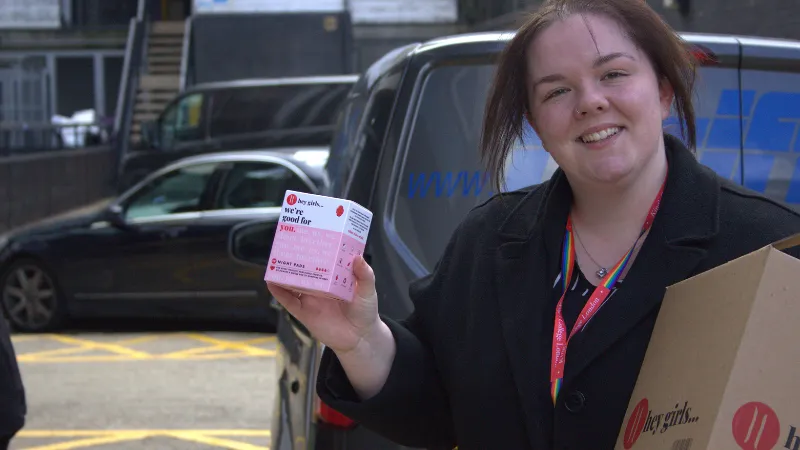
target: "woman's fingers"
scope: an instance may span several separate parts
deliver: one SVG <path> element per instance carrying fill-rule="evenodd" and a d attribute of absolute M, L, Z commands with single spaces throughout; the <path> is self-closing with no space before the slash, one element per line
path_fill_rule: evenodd
<path fill-rule="evenodd" d="M 294 292 L 285 288 L 271 283 L 267 283 L 268 290 L 283 307 L 291 314 L 296 317 L 299 311 L 302 310 L 302 302 Z"/>
<path fill-rule="evenodd" d="M 353 269 L 353 273 L 355 276 L 357 283 L 356 295 L 362 298 L 368 298 L 375 294 L 375 282 L 374 273 L 371 267 L 366 262 L 362 256 L 360 254 L 354 258 Z"/>

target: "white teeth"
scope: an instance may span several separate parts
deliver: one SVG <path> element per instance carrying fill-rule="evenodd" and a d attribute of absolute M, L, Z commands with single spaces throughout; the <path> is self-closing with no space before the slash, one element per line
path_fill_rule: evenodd
<path fill-rule="evenodd" d="M 580 139 L 586 143 L 596 142 L 605 139 L 618 133 L 621 130 L 617 127 L 613 127 L 597 132 L 582 136 Z"/>

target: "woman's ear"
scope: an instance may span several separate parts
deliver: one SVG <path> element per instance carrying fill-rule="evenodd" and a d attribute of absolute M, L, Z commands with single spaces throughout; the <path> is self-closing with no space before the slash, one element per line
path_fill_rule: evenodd
<path fill-rule="evenodd" d="M 666 120 L 670 115 L 673 102 L 674 98 L 674 89 L 666 78 L 663 78 L 659 84 L 659 93 L 660 101 L 662 108 L 662 120 Z"/>

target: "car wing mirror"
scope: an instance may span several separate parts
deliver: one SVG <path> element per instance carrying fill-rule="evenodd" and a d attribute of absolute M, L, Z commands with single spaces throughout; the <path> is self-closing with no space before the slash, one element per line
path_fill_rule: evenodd
<path fill-rule="evenodd" d="M 123 210 L 121 206 L 117 204 L 112 204 L 106 211 L 104 219 L 109 222 L 112 226 L 120 228 L 127 228 L 127 224 L 124 218 L 124 214 Z"/>
<path fill-rule="evenodd" d="M 232 258 L 237 261 L 244 264 L 256 266 L 263 268 L 267 266 L 268 261 L 277 225 L 275 220 L 260 220 L 242 223 L 232 229 L 229 235 L 229 252 Z"/>

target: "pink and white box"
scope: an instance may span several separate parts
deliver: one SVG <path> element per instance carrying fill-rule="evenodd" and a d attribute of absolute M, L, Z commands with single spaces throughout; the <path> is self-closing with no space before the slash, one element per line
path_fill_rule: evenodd
<path fill-rule="evenodd" d="M 355 292 L 352 264 L 355 257 L 363 253 L 371 224 L 372 212 L 353 201 L 286 190 L 285 196 L 265 275 L 265 281 L 279 285 L 297 292 L 326 297 L 348 302 L 352 300 Z"/>

